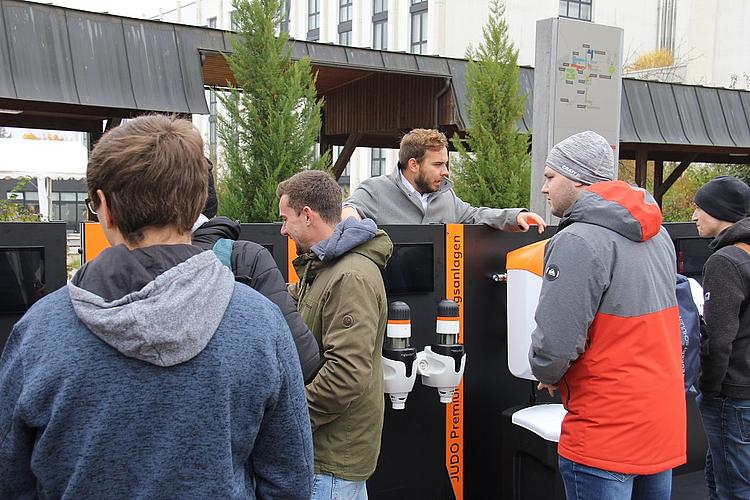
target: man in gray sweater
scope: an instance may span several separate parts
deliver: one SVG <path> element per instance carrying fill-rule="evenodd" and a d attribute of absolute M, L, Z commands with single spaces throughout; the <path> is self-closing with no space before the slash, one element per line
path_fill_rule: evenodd
<path fill-rule="evenodd" d="M 701 349 L 701 376 L 699 380 L 700 394 L 697 400 L 709 446 L 706 463 L 706 480 L 711 499 L 750 498 L 750 306 L 750 245 L 750 218 L 746 217 L 750 204 L 750 187 L 736 177 L 722 176 L 713 179 L 700 188 L 695 195 L 696 209 L 692 217 L 700 236 L 714 238 L 709 247 L 713 252 L 704 265 L 703 276 L 705 325 Z"/>
<path fill-rule="evenodd" d="M 370 178 L 363 181 L 344 203 L 342 219 L 349 217 L 373 219 L 377 224 L 417 224 L 442 223 L 485 224 L 499 230 L 518 232 L 528 230 L 531 225 L 537 225 L 540 233 L 544 231 L 545 223 L 542 217 L 523 208 L 500 209 L 472 206 L 460 199 L 452 189 L 453 183 L 449 178 L 447 140 L 443 133 L 433 129 L 415 129 L 403 136 L 400 144 L 398 168 L 390 175 Z"/>

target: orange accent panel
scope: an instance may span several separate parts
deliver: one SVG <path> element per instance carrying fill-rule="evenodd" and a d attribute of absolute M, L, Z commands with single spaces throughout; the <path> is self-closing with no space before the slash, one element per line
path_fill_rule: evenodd
<path fill-rule="evenodd" d="M 506 257 L 506 269 L 526 270 L 542 277 L 543 273 L 543 266 L 544 252 L 549 239 L 547 239 L 519 248 L 508 253 Z"/>
<path fill-rule="evenodd" d="M 456 500 L 463 500 L 464 466 L 463 454 L 464 444 L 463 434 L 464 426 L 463 410 L 464 402 L 463 379 L 454 392 L 452 401 L 446 405 L 445 420 L 445 463 Z M 464 309 L 463 305 L 464 289 L 464 227 L 460 224 L 446 224 L 446 299 L 455 301 L 459 308 L 459 318 L 437 318 L 452 321 L 459 320 L 459 332 L 458 339 L 459 343 L 464 343 Z"/>
<path fill-rule="evenodd" d="M 82 225 L 82 232 L 81 236 L 83 253 L 82 254 L 82 264 L 94 259 L 100 253 L 111 246 L 104 233 L 101 224 L 97 222 L 84 222 Z"/>
<path fill-rule="evenodd" d="M 295 270 L 293 265 L 293 261 L 297 256 L 296 245 L 292 239 L 288 237 L 287 239 L 288 247 L 288 283 L 296 283 L 300 280 Z"/>
<path fill-rule="evenodd" d="M 459 318 L 457 317 L 446 317 L 438 316 L 436 319 L 439 321 L 459 321 Z"/>
<path fill-rule="evenodd" d="M 389 324 L 400 325 L 408 325 L 411 323 L 410 320 L 400 320 L 390 319 L 386 322 Z"/>

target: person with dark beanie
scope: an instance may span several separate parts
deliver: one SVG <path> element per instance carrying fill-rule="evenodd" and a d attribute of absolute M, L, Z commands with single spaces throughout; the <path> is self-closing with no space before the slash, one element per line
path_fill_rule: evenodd
<path fill-rule="evenodd" d="M 206 250 L 212 250 L 217 241 L 224 239 L 232 241 L 231 258 L 231 268 L 237 281 L 247 284 L 266 297 L 279 307 L 291 331 L 300 362 L 305 382 L 312 380 L 321 366 L 320 348 L 315 338 L 300 316 L 287 290 L 286 283 L 270 252 L 262 246 L 254 242 L 238 239 L 240 234 L 240 223 L 223 216 L 216 216 L 218 208 L 218 201 L 214 186 L 212 173 L 209 169 L 208 184 L 208 196 L 203 210 L 193 227 L 192 244 Z"/>
<path fill-rule="evenodd" d="M 701 237 L 714 237 L 709 247 L 713 252 L 704 265 L 703 276 L 705 328 L 702 335 L 700 393 L 697 400 L 709 446 L 705 467 L 706 481 L 711 499 L 727 499 L 750 498 L 750 306 L 750 219 L 747 215 L 750 204 L 750 187 L 736 177 L 721 176 L 713 179 L 699 189 L 694 198 L 696 206 L 692 218 Z"/>

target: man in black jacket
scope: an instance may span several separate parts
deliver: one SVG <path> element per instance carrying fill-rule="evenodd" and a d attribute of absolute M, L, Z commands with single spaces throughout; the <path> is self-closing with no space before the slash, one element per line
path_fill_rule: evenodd
<path fill-rule="evenodd" d="M 750 218 L 746 218 L 750 203 L 750 187 L 736 177 L 723 176 L 712 179 L 698 190 L 695 196 L 696 209 L 692 217 L 700 236 L 715 238 L 709 245 L 713 253 L 706 261 L 703 272 L 705 330 L 703 334 L 701 350 L 701 364 L 702 372 L 699 382 L 700 395 L 697 400 L 709 446 L 706 464 L 706 482 L 712 499 L 750 499 L 750 306 Z"/>
<path fill-rule="evenodd" d="M 270 300 L 279 307 L 291 331 L 299 357 L 305 383 L 313 379 L 321 365 L 320 350 L 316 340 L 301 318 L 287 291 L 287 287 L 282 275 L 270 253 L 262 246 L 256 243 L 238 239 L 240 234 L 240 224 L 226 217 L 216 216 L 218 204 L 211 173 L 209 170 L 208 198 L 203 211 L 193 228 L 192 244 L 206 250 L 212 250 L 218 239 L 228 239 L 234 241 L 231 254 L 231 268 L 237 280 L 250 286 Z"/>

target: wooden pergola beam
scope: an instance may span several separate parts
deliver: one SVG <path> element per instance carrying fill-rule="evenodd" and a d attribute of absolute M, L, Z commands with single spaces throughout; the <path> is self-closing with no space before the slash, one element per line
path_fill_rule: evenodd
<path fill-rule="evenodd" d="M 349 134 L 342 150 L 337 159 L 332 172 L 335 179 L 338 180 L 341 176 L 347 165 L 354 151 L 358 145 L 363 135 L 361 132 L 357 132 Z"/>
<path fill-rule="evenodd" d="M 669 189 L 680 177 L 691 164 L 693 160 L 686 160 L 679 163 L 666 179 L 657 187 L 655 185 L 655 198 L 660 203 L 663 196 Z M 663 176 L 663 163 L 662 166 L 662 171 L 661 176 Z"/>
<path fill-rule="evenodd" d="M 645 188 L 647 181 L 647 170 L 648 154 L 648 150 L 644 149 L 638 149 L 636 152 L 636 156 L 635 177 L 635 181 L 638 186 Z"/>

